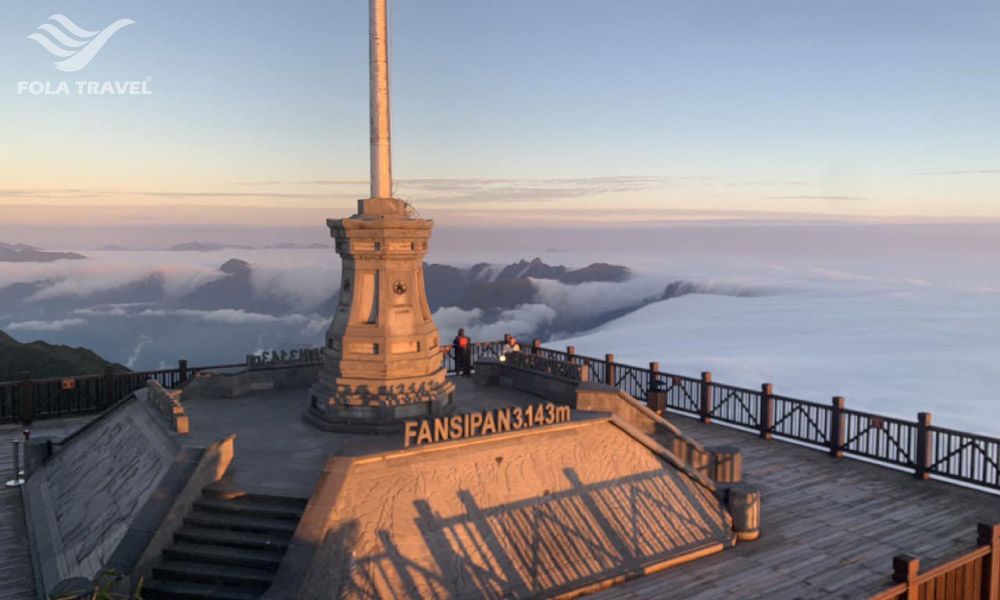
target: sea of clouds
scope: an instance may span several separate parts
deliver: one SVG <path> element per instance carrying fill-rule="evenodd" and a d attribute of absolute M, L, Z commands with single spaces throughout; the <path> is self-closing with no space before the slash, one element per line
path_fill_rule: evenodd
<path fill-rule="evenodd" d="M 476 340 L 497 339 L 510 332 L 526 342 L 539 330 L 549 332 L 548 346 L 574 345 L 579 353 L 601 356 L 613 352 L 619 361 L 642 366 L 657 360 L 664 371 L 691 376 L 711 370 L 716 381 L 754 388 L 769 381 L 779 393 L 823 402 L 842 394 L 851 407 L 912 419 L 918 411 L 931 411 L 939 424 L 1000 435 L 1000 397 L 994 382 L 1000 370 L 1000 250 L 994 245 L 947 244 L 937 240 L 922 248 L 911 230 L 903 232 L 906 243 L 890 243 L 852 240 L 849 230 L 809 242 L 752 244 L 761 233 L 722 228 L 677 234 L 699 243 L 608 247 L 562 244 L 562 249 L 527 249 L 521 244 L 488 252 L 452 247 L 432 251 L 429 261 L 468 267 L 483 260 L 500 265 L 539 256 L 550 264 L 580 267 L 596 261 L 632 266 L 636 274 L 625 283 L 592 283 L 570 286 L 553 281 L 536 281 L 532 302 L 495 314 L 479 309 L 442 308 L 433 315 L 446 340 L 461 326 Z M 252 351 L 320 345 L 330 318 L 316 311 L 338 289 L 340 260 L 332 250 L 226 250 L 215 252 L 85 252 L 88 260 L 42 264 L 0 264 L 0 286 L 43 279 L 59 281 L 39 294 L 72 298 L 75 306 L 65 314 L 16 314 L 0 306 L 0 328 L 23 342 L 36 339 L 91 348 L 108 358 L 136 369 L 158 368 L 184 358 L 197 365 L 239 362 Z M 221 275 L 217 267 L 234 257 L 253 264 L 253 293 L 285 298 L 295 309 L 279 315 L 228 309 L 206 311 L 136 304 L 108 305 L 87 302 L 94 293 L 160 273 L 170 296 L 178 297 Z M 624 314 L 590 331 L 568 331 L 556 325 L 617 313 Z M 684 282 L 684 295 L 655 302 L 670 282 Z"/>

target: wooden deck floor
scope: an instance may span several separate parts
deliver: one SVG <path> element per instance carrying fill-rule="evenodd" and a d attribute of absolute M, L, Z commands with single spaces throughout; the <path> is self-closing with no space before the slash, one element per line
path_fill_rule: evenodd
<path fill-rule="evenodd" d="M 22 439 L 22 428 L 17 425 L 1 425 L 0 430 L 0 600 L 25 600 L 37 597 L 36 587 L 31 561 L 20 488 L 9 488 L 3 483 L 13 478 L 13 439 Z M 33 436 L 46 435 L 61 437 L 67 435 L 94 416 L 49 420 L 37 423 L 32 432 Z"/>
<path fill-rule="evenodd" d="M 923 571 L 975 548 L 977 522 L 1000 522 L 1000 497 L 937 481 L 921 482 L 906 473 L 847 458 L 835 459 L 822 452 L 781 441 L 765 441 L 751 434 L 714 424 L 705 425 L 686 417 L 671 415 L 670 420 L 692 437 L 707 446 L 734 445 L 742 449 L 745 480 L 762 488 L 762 534 L 757 541 L 743 543 L 716 555 L 610 588 L 587 598 L 604 600 L 619 599 L 747 600 L 757 598 L 772 600 L 864 599 L 891 586 L 892 557 L 903 552 L 919 556 Z"/>

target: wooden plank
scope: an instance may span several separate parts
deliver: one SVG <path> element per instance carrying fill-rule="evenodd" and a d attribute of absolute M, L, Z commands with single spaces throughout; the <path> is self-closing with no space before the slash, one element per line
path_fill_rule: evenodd
<path fill-rule="evenodd" d="M 701 567 L 699 561 L 596 594 L 592 598 L 671 598 L 676 590 L 700 581 L 709 581 L 721 598 L 727 598 L 744 581 L 753 581 L 755 591 L 742 597 L 850 599 L 868 598 L 891 588 L 892 555 L 918 551 L 924 571 L 930 570 L 974 549 L 978 521 L 1000 521 L 1000 500 L 997 496 L 935 481 L 919 482 L 909 473 L 853 460 L 835 459 L 815 449 L 763 440 L 755 435 L 670 414 L 669 420 L 705 446 L 732 445 L 742 449 L 745 480 L 762 488 L 762 534 L 760 539 L 720 553 L 718 562 Z M 933 584 L 931 594 L 919 596 L 931 600 L 951 592 L 962 595 L 944 598 L 974 598 L 982 560 Z M 788 591 L 788 595 L 764 593 L 768 586 Z M 824 576 L 837 566 L 838 579 Z M 822 588 L 843 585 L 830 593 Z"/>

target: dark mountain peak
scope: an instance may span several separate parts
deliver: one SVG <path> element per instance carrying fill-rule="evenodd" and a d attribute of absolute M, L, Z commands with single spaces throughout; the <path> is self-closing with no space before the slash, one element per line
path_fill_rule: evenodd
<path fill-rule="evenodd" d="M 249 276 L 252 271 L 251 265 L 245 261 L 238 259 L 230 259 L 223 264 L 220 268 L 221 271 L 229 275 L 245 276 Z"/>
<path fill-rule="evenodd" d="M 518 263 L 510 265 L 504 268 L 497 277 L 495 281 L 507 281 L 532 278 L 543 279 L 560 279 L 566 271 L 565 267 L 552 267 L 543 262 L 540 258 L 537 257 L 529 262 L 522 259 Z"/>
<path fill-rule="evenodd" d="M 619 265 L 614 265 L 606 263 L 594 263 L 586 267 L 568 272 L 562 279 L 563 282 L 571 285 L 588 282 L 621 282 L 626 280 L 631 274 L 631 270 L 627 267 Z"/>
<path fill-rule="evenodd" d="M 453 305 L 463 294 L 467 286 L 466 277 L 460 269 L 449 265 L 424 263 L 423 272 L 427 298 L 432 312 L 443 306 Z"/>
<path fill-rule="evenodd" d="M 482 277 L 484 273 L 488 272 L 491 267 L 490 263 L 477 263 L 469 270 L 468 277 L 469 281 L 475 281 Z"/>

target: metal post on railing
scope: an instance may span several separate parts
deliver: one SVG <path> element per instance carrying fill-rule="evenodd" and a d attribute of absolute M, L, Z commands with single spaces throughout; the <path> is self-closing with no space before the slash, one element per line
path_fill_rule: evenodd
<path fill-rule="evenodd" d="M 609 386 L 614 387 L 616 386 L 615 366 L 615 358 L 613 354 L 605 354 L 605 379 L 604 383 Z"/>
<path fill-rule="evenodd" d="M 994 600 L 1000 597 L 1000 524 L 990 524 L 980 523 L 978 527 L 978 546 L 990 546 L 991 552 L 984 558 L 988 561 L 984 566 L 983 572 L 984 576 L 982 595 L 983 599 Z"/>
<path fill-rule="evenodd" d="M 773 394 L 773 384 L 766 383 L 761 385 L 760 408 L 759 414 L 760 416 L 760 437 L 767 440 L 772 439 L 772 433 L 774 425 L 773 420 L 773 407 L 774 403 Z"/>
<path fill-rule="evenodd" d="M 31 377 L 29 372 L 24 372 L 19 383 L 19 389 L 21 401 L 21 420 L 23 425 L 29 425 L 32 423 L 35 411 L 35 407 L 33 389 L 33 385 L 31 381 Z"/>
<path fill-rule="evenodd" d="M 114 374 L 113 369 L 110 365 L 105 367 L 104 374 L 104 408 L 110 407 L 114 401 Z"/>
<path fill-rule="evenodd" d="M 833 397 L 831 405 L 830 430 L 829 435 L 830 455 L 836 458 L 843 458 L 843 449 L 845 437 L 845 415 L 843 411 L 845 406 L 845 399 L 842 397 Z"/>
<path fill-rule="evenodd" d="M 916 452 L 915 478 L 921 480 L 928 480 L 930 476 L 929 470 L 931 466 L 932 446 L 931 413 L 918 412 L 917 429 Z"/>
<path fill-rule="evenodd" d="M 28 444 L 30 437 L 30 429 L 26 427 L 23 430 L 25 459 L 17 472 L 19 478 L 25 478 L 25 470 L 27 459 L 27 454 Z"/>
<path fill-rule="evenodd" d="M 662 383 L 659 380 L 659 376 L 660 366 L 658 362 L 649 362 L 649 376 L 646 394 L 646 402 L 648 407 L 655 412 L 660 413 L 666 411 L 666 393 L 663 389 Z"/>
<path fill-rule="evenodd" d="M 907 587 L 905 596 L 899 596 L 900 600 L 918 600 L 919 585 L 918 580 L 920 565 L 919 559 L 909 554 L 903 554 L 893 557 L 893 581 L 897 583 L 905 583 Z"/>
<path fill-rule="evenodd" d="M 20 469 L 19 460 L 19 441 L 15 439 L 13 443 L 14 463 L 13 461 L 14 468 L 13 473 L 14 475 L 12 479 L 6 482 L 6 487 L 19 487 L 25 483 L 25 479 L 23 478 L 23 474 Z"/>
<path fill-rule="evenodd" d="M 178 361 L 180 382 L 186 381 L 188 377 L 188 361 L 182 359 Z"/>
<path fill-rule="evenodd" d="M 711 423 L 710 417 L 712 409 L 712 372 L 701 372 L 701 388 L 700 411 L 700 419 L 702 423 Z"/>

